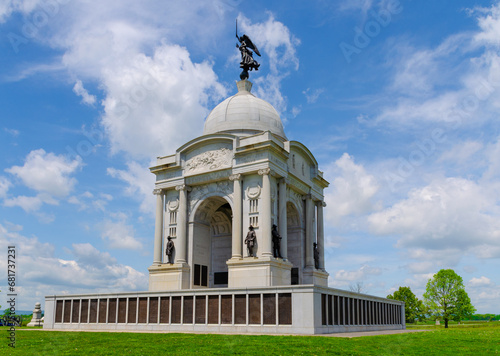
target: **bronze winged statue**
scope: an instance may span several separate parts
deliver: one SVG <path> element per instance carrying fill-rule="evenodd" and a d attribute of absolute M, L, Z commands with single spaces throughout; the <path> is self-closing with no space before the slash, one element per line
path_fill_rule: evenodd
<path fill-rule="evenodd" d="M 244 80 L 249 78 L 249 74 L 248 71 L 253 69 L 258 70 L 260 64 L 255 60 L 254 60 L 252 51 L 256 53 L 259 57 L 261 55 L 257 48 L 248 36 L 244 34 L 243 36 L 239 37 L 237 31 L 237 21 L 236 24 L 236 36 L 240 44 L 235 46 L 240 50 L 241 54 L 241 59 L 240 66 L 243 70 L 240 74 L 240 79 Z"/>

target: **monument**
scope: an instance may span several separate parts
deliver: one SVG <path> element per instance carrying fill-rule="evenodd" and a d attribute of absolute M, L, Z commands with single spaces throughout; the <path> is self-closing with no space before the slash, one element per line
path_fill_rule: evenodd
<path fill-rule="evenodd" d="M 45 328 L 64 329 L 195 331 L 204 332 L 236 332 L 293 333 L 307 334 L 404 328 L 404 302 L 328 288 L 328 274 L 325 268 L 323 213 L 325 205 L 323 192 L 328 186 L 314 156 L 304 144 L 287 139 L 280 116 L 271 104 L 253 95 L 248 72 L 261 66 L 253 58 L 252 52 L 260 55 L 256 45 L 245 35 L 238 37 L 241 56 L 241 80 L 236 83 L 237 93 L 217 105 L 206 118 L 202 135 L 186 143 L 170 154 L 158 157 L 156 163 L 150 170 L 155 176 L 156 213 L 153 261 L 149 269 L 149 290 L 145 292 L 46 297 Z"/>
<path fill-rule="evenodd" d="M 33 315 L 31 321 L 26 325 L 28 326 L 42 326 L 43 321 L 41 316 L 42 312 L 41 307 L 41 303 L 37 302 L 35 305 L 35 310 L 34 308 Z"/>

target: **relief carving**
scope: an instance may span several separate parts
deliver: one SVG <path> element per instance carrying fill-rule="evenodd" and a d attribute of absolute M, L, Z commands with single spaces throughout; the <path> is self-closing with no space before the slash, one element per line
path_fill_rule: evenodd
<path fill-rule="evenodd" d="M 187 173 L 191 173 L 199 171 L 205 171 L 213 170 L 225 167 L 230 167 L 232 162 L 232 150 L 225 148 L 221 148 L 216 150 L 207 151 L 200 154 L 187 160 L 185 167 Z"/>
<path fill-rule="evenodd" d="M 257 186 L 249 187 L 247 187 L 246 192 L 248 198 L 252 199 L 256 199 L 260 196 L 261 190 L 261 188 L 258 184 Z"/>

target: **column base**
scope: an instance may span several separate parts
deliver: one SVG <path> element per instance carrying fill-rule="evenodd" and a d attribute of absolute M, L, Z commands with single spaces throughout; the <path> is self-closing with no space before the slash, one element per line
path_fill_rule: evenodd
<path fill-rule="evenodd" d="M 312 267 L 307 267 L 303 270 L 302 274 L 302 278 L 303 284 L 312 284 L 314 285 L 328 287 L 328 278 L 329 274 L 325 271 L 321 270 L 318 270 Z"/>
<path fill-rule="evenodd" d="M 176 263 L 174 264 L 167 264 L 153 265 L 148 268 L 149 274 L 149 291 L 160 291 L 173 290 L 190 289 L 190 266 L 186 263 Z"/>
<path fill-rule="evenodd" d="M 228 267 L 228 288 L 251 287 L 278 286 L 291 285 L 291 269 L 293 265 L 289 262 L 282 259 L 271 257 L 246 257 L 239 259 L 231 259 L 226 262 Z"/>

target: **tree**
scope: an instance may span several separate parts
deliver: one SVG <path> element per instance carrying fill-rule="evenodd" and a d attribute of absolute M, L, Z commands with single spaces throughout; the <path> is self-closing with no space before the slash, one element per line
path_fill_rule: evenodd
<path fill-rule="evenodd" d="M 470 299 L 466 293 L 462 278 L 451 269 L 442 269 L 437 273 L 427 282 L 426 291 L 424 294 L 424 301 L 434 315 L 442 317 L 445 322 L 445 328 L 448 328 L 448 321 L 460 319 L 464 316 L 472 314 L 475 310 L 471 303 Z"/>
<path fill-rule="evenodd" d="M 423 302 L 416 297 L 409 287 L 399 287 L 399 289 L 392 294 L 387 296 L 388 300 L 389 299 L 397 300 L 405 302 L 405 317 L 406 323 L 412 323 L 416 320 L 421 320 L 423 316 L 424 312 L 424 307 Z"/>
<path fill-rule="evenodd" d="M 349 287 L 349 288 L 351 292 L 360 293 L 365 293 L 365 288 L 363 282 L 356 282 L 358 283 L 352 284 Z"/>

